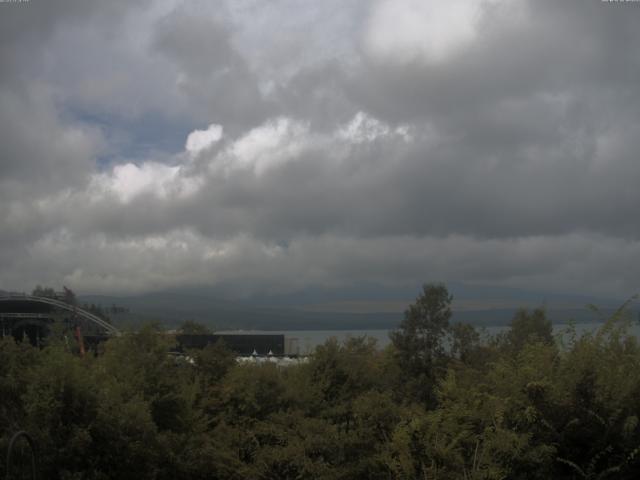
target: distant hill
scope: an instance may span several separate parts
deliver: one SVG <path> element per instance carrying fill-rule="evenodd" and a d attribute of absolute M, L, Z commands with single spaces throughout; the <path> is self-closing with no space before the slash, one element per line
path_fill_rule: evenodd
<path fill-rule="evenodd" d="M 387 289 L 369 286 L 361 286 L 348 289 L 305 290 L 291 294 L 276 296 L 256 295 L 246 298 L 230 300 L 205 289 L 152 293 L 129 296 L 80 295 L 79 301 L 109 307 L 113 305 L 127 308 L 130 312 L 113 316 L 114 324 L 124 327 L 134 326 L 147 321 L 158 321 L 170 327 L 175 327 L 185 320 L 195 320 L 216 329 L 301 330 L 376 329 L 395 328 L 402 319 L 404 311 L 419 293 L 419 289 Z M 518 308 L 544 307 L 553 323 L 598 321 L 598 316 L 586 308 L 587 304 L 597 304 L 604 314 L 611 314 L 623 301 L 618 299 L 596 298 L 587 296 L 541 293 L 505 288 L 471 286 L 455 282 L 448 287 L 454 296 L 453 321 L 467 322 L 479 326 L 507 325 Z"/>

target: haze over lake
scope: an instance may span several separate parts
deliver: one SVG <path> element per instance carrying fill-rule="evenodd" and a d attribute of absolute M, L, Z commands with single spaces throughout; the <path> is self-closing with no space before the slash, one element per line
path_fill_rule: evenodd
<path fill-rule="evenodd" d="M 382 349 L 391 343 L 389 336 L 391 330 L 383 329 L 376 330 L 279 330 L 275 331 L 259 330 L 222 330 L 215 333 L 248 334 L 284 334 L 287 339 L 297 339 L 297 345 L 300 354 L 306 355 L 313 352 L 316 347 L 324 343 L 332 337 L 342 343 L 350 338 L 365 337 L 375 339 L 378 347 Z M 589 323 L 578 323 L 572 324 L 578 338 L 583 334 L 595 331 L 602 323 L 591 322 Z M 499 334 L 507 330 L 508 326 L 490 326 L 481 328 L 481 336 L 485 338 Z M 553 328 L 554 335 L 560 336 L 566 340 L 570 338 L 569 324 L 555 324 Z M 630 332 L 640 339 L 640 325 L 636 322 L 630 327 Z"/>

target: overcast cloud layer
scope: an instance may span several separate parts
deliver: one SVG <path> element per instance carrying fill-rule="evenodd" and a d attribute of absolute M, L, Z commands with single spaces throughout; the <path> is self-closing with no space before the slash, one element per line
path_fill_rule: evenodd
<path fill-rule="evenodd" d="M 84 293 L 127 293 L 195 286 L 221 287 L 239 294 L 292 292 L 299 288 L 347 286 L 362 283 L 400 286 L 440 280 L 570 292 L 627 295 L 640 288 L 640 157 L 640 3 L 591 0 L 327 0 L 129 1 L 33 0 L 26 3 L 0 3 L 0 289 L 30 289 L 36 284 L 67 285 Z"/>

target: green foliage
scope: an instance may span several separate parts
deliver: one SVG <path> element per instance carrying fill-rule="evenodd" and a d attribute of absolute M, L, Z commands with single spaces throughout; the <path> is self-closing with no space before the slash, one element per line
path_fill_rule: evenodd
<path fill-rule="evenodd" d="M 190 352 L 194 357 L 195 362 L 200 372 L 206 379 L 210 383 L 214 383 L 219 381 L 235 364 L 235 359 L 236 355 L 226 347 L 223 341 L 221 340 L 213 344 L 209 344 L 201 350 Z"/>
<path fill-rule="evenodd" d="M 38 297 L 42 297 L 55 298 L 56 296 L 56 292 L 53 288 L 49 287 L 44 287 L 40 285 L 38 285 L 32 290 L 32 295 Z"/>
<path fill-rule="evenodd" d="M 539 342 L 550 345 L 554 343 L 551 321 L 547 318 L 544 309 L 538 308 L 529 313 L 526 309 L 520 309 L 515 315 L 510 324 L 510 329 L 507 333 L 505 339 L 509 347 L 515 350 L 520 350 L 525 344 Z"/>
<path fill-rule="evenodd" d="M 204 335 L 213 333 L 211 329 L 205 325 L 201 323 L 191 320 L 184 320 L 180 325 L 178 329 L 180 333 L 185 334 L 191 334 Z"/>
<path fill-rule="evenodd" d="M 482 346 L 480 342 L 480 334 L 471 324 L 457 323 L 451 327 L 451 355 L 465 363 L 472 363 L 476 360 L 480 360 L 482 353 Z"/>
<path fill-rule="evenodd" d="M 5 451 L 12 432 L 25 429 L 35 438 L 40 454 L 41 478 L 60 479 L 350 479 L 633 479 L 640 475 L 640 343 L 630 332 L 630 318 L 622 308 L 593 333 L 567 335 L 566 345 L 556 346 L 543 310 L 517 312 L 509 331 L 498 339 L 483 342 L 473 327 L 449 323 L 451 297 L 443 286 L 426 286 L 395 335 L 393 344 L 381 352 L 370 338 L 354 338 L 342 343 L 330 340 L 318 348 L 307 364 L 282 368 L 269 364 L 240 364 L 221 342 L 178 358 L 168 354 L 174 347 L 172 338 L 152 325 L 108 341 L 97 356 L 78 357 L 64 341 L 52 341 L 41 350 L 9 339 L 0 339 L 0 451 Z"/>
<path fill-rule="evenodd" d="M 397 330 L 391 333 L 390 337 L 394 346 L 398 363 L 404 375 L 403 382 L 407 387 L 407 393 L 413 398 L 430 406 L 434 405 L 434 394 L 436 382 L 442 369 L 445 355 L 443 341 L 450 328 L 451 308 L 452 297 L 445 286 L 441 284 L 424 284 L 422 293 L 416 300 L 405 312 L 405 317 Z"/>

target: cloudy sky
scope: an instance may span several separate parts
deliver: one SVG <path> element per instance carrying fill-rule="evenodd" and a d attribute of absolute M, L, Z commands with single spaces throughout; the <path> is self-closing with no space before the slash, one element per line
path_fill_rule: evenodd
<path fill-rule="evenodd" d="M 26 0 L 0 4 L 0 289 L 29 290 L 37 283 L 69 286 L 83 293 L 131 293 L 199 286 L 236 293 L 287 293 L 301 289 L 373 284 L 395 288 L 435 280 L 564 292 L 628 295 L 640 290 L 640 48 L 640 2 L 603 2 L 599 0 L 242 0 L 213 1 L 145 0 Z"/>

